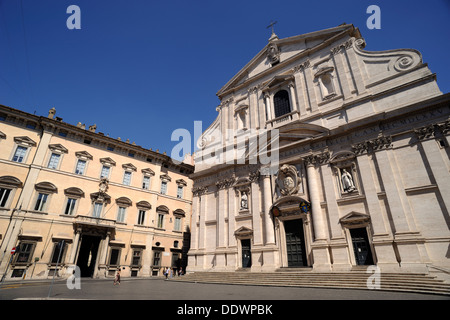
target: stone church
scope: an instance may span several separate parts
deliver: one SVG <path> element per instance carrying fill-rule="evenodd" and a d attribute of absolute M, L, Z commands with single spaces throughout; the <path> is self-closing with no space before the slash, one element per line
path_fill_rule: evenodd
<path fill-rule="evenodd" d="M 275 271 L 283 268 L 304 267 L 319 271 L 342 271 L 361 268 L 366 265 L 376 265 L 384 272 L 426 272 L 430 268 L 449 268 L 450 212 L 449 135 L 450 95 L 442 93 L 438 87 L 435 74 L 431 72 L 419 51 L 412 49 L 398 49 L 383 51 L 365 51 L 365 42 L 356 26 L 344 24 L 333 28 L 281 39 L 273 32 L 266 46 L 217 92 L 220 102 L 217 118 L 200 136 L 195 161 L 191 238 L 187 271 L 231 271 L 243 269 L 253 271 Z"/>

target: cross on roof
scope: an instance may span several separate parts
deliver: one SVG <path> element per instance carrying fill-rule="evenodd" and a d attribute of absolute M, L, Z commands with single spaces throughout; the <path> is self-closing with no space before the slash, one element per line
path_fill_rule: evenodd
<path fill-rule="evenodd" d="M 274 27 L 273 26 L 278 22 L 276 21 L 271 21 L 271 22 L 267 28 L 271 28 L 272 30 L 272 34 L 274 34 Z"/>

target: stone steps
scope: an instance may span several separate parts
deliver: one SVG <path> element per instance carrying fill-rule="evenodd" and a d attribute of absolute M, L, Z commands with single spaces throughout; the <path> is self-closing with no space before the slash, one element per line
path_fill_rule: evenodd
<path fill-rule="evenodd" d="M 307 270 L 303 271 L 263 273 L 255 272 L 244 272 L 240 271 L 232 272 L 194 272 L 174 279 L 178 281 L 183 281 L 205 283 L 234 284 L 247 285 L 281 286 L 304 287 L 339 288 L 368 289 L 367 282 L 368 278 L 374 274 L 363 271 L 341 272 L 326 272 L 322 273 Z M 390 273 L 382 273 L 380 276 L 380 290 L 395 291 L 402 291 L 450 295 L 450 285 L 430 275 L 417 273 L 406 273 L 402 274 Z"/>

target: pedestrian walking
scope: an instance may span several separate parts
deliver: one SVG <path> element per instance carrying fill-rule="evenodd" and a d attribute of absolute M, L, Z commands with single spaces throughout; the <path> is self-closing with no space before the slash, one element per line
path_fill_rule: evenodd
<path fill-rule="evenodd" d="M 119 267 L 116 273 L 114 281 L 114 285 L 118 284 L 119 286 L 120 284 L 120 269 Z"/>
<path fill-rule="evenodd" d="M 165 268 L 164 273 L 166 279 L 164 280 L 168 280 L 169 268 L 167 268 L 169 267 Z"/>

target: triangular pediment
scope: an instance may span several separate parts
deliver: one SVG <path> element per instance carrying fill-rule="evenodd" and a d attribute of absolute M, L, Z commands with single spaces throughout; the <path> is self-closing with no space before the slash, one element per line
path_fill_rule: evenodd
<path fill-rule="evenodd" d="M 253 230 L 244 226 L 242 226 L 234 232 L 235 236 L 238 237 L 245 237 L 253 235 Z"/>
<path fill-rule="evenodd" d="M 355 31 L 354 25 L 341 25 L 336 27 L 281 39 L 276 38 L 271 41 L 251 60 L 223 87 L 218 91 L 217 95 L 221 98 L 229 91 L 244 84 L 251 79 L 266 75 L 275 66 L 270 59 L 270 50 L 275 46 L 279 54 L 279 63 L 276 64 L 277 67 L 293 61 L 302 57 L 306 57 L 312 49 L 325 43 L 329 39 L 337 35 Z M 274 80 L 278 81 L 279 79 Z"/>
<path fill-rule="evenodd" d="M 368 223 L 370 220 L 370 215 L 353 211 L 343 217 L 339 220 L 339 223 L 343 225 L 348 225 L 361 224 Z"/>
<path fill-rule="evenodd" d="M 59 151 L 61 153 L 68 153 L 68 149 L 63 146 L 64 145 L 58 144 L 50 144 L 49 147 L 52 151 Z"/>

